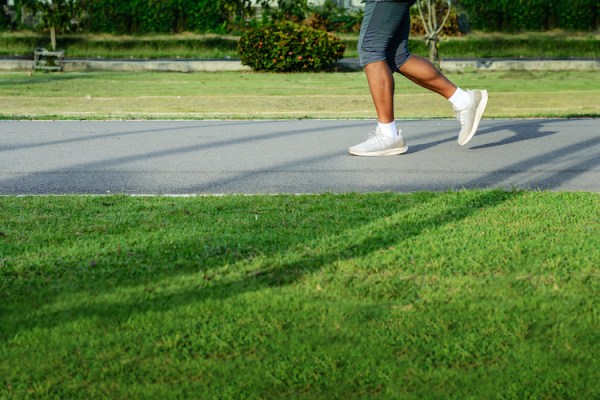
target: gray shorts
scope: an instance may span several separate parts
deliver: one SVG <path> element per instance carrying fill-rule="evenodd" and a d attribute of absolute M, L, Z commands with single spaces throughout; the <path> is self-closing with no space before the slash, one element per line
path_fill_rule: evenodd
<path fill-rule="evenodd" d="M 358 49 L 361 65 L 365 66 L 370 63 L 378 61 L 386 61 L 392 71 L 397 71 L 410 57 L 408 42 L 410 27 L 410 8 L 416 0 L 402 1 L 379 1 L 367 0 L 358 43 Z"/>

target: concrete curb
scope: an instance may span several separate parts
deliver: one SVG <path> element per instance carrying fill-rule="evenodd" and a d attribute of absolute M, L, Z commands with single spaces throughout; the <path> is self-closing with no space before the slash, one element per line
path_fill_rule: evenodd
<path fill-rule="evenodd" d="M 455 72 L 469 70 L 503 71 L 516 70 L 541 71 L 545 70 L 562 71 L 573 70 L 584 71 L 595 71 L 600 70 L 600 59 L 590 60 L 486 60 L 449 60 L 440 62 L 440 66 L 444 71 Z"/>
<path fill-rule="evenodd" d="M 65 59 L 64 64 L 64 71 L 110 71 L 133 72 L 155 71 L 168 72 L 205 72 L 228 71 L 251 71 L 249 67 L 244 65 L 238 60 L 113 60 Z M 496 71 L 524 70 L 535 71 L 550 70 L 561 71 L 565 70 L 588 71 L 600 71 L 600 59 L 537 60 L 533 59 L 465 59 L 463 60 L 442 60 L 440 66 L 444 71 L 453 72 L 469 70 Z M 12 58 L 0 59 L 0 71 L 6 71 L 32 70 L 33 60 Z M 343 59 L 338 64 L 343 70 L 362 70 L 358 59 Z"/>
<path fill-rule="evenodd" d="M 450 72 L 455 72 L 472 70 L 495 71 L 525 70 L 534 71 L 542 71 L 546 70 L 557 71 L 577 70 L 582 71 L 595 71 L 600 70 L 600 59 L 570 59 L 558 60 L 530 59 L 449 59 L 440 61 L 440 68 L 445 71 Z M 343 59 L 338 64 L 346 69 L 357 70 L 361 69 L 358 59 Z"/>
<path fill-rule="evenodd" d="M 106 60 L 66 59 L 64 62 L 64 71 L 109 71 L 132 72 L 157 71 L 166 72 L 205 72 L 228 71 L 250 71 L 250 68 L 241 64 L 240 60 Z M 33 67 L 33 60 L 13 59 L 4 59 L 0 61 L 0 70 L 8 71 L 13 70 L 31 70 Z"/>

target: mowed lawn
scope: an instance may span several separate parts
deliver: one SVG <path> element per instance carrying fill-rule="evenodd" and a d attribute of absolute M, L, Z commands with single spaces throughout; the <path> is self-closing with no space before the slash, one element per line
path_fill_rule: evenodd
<path fill-rule="evenodd" d="M 598 302 L 600 254 L 599 195 L 592 193 L 461 191 L 444 193 L 194 197 L 190 198 L 105 196 L 0 197 L 0 399 L 143 398 L 256 399 L 262 398 L 477 399 L 599 399 L 599 316 Z"/>
<path fill-rule="evenodd" d="M 0 398 L 189 398 L 210 399 L 272 398 L 487 399 L 599 399 L 598 304 L 600 252 L 600 195 L 592 193 L 461 191 L 444 193 L 194 197 L 190 198 L 105 196 L 0 197 Z M 168 119 L 277 118 L 375 118 L 364 73 L 290 74 L 232 73 L 44 73 L 0 72 L 0 118 L 164 118 Z M 510 72 L 450 73 L 450 78 L 464 88 L 487 88 L 491 94 L 487 117 L 572 117 L 600 115 L 600 86 L 596 72 Z M 445 100 L 397 77 L 396 109 L 399 118 L 452 118 L 451 108 Z"/>
<path fill-rule="evenodd" d="M 137 73 L 103 72 L 36 73 L 31 76 L 26 72 L 0 72 L 0 118 L 71 118 L 102 119 L 106 118 L 195 119 L 326 118 L 374 118 L 375 113 L 364 72 L 305 74 L 282 74 L 243 72 L 189 73 Z M 600 115 L 600 82 L 596 71 L 551 72 L 508 71 L 504 72 L 469 72 L 448 74 L 449 78 L 462 87 L 487 89 L 491 95 L 485 117 L 594 117 Z M 397 74 L 396 114 L 398 118 L 453 118 L 453 111 L 446 100 L 419 87 Z"/>

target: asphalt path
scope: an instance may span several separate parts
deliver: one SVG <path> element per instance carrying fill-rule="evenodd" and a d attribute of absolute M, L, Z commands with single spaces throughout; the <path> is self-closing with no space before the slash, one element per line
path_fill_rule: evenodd
<path fill-rule="evenodd" d="M 559 191 L 585 191 L 600 192 L 600 121 L 592 119 L 521 119 L 517 120 L 484 120 L 477 134 L 466 147 L 456 144 L 458 122 L 454 120 L 424 120 L 399 122 L 410 150 L 406 154 L 386 157 L 359 157 L 348 155 L 347 148 L 362 141 L 374 126 L 373 121 L 355 120 L 215 121 L 0 121 L 0 195 L 23 194 L 213 194 L 383 192 L 445 191 L 467 188 L 537 189 Z"/>

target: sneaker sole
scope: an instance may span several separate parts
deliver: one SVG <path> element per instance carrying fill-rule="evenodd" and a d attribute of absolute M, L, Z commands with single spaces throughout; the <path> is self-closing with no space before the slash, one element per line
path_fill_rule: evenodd
<path fill-rule="evenodd" d="M 365 152 L 355 151 L 349 150 L 349 153 L 353 155 L 360 156 L 386 156 L 397 155 L 402 154 L 407 152 L 408 148 L 408 146 L 404 146 L 404 147 L 389 149 L 371 152 Z"/>
<path fill-rule="evenodd" d="M 488 97 L 487 90 L 482 90 L 482 97 L 477 109 L 472 130 L 466 138 L 462 142 L 458 141 L 459 145 L 463 146 L 467 144 L 474 136 L 477 130 L 482 117 L 487 105 Z"/>

